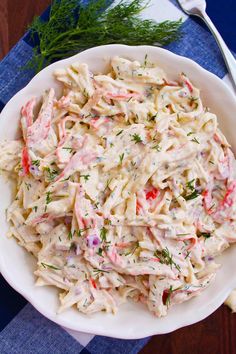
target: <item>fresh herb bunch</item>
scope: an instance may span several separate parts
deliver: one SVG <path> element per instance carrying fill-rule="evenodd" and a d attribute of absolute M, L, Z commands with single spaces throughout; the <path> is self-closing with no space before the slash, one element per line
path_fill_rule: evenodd
<path fill-rule="evenodd" d="M 80 51 L 95 46 L 116 43 L 132 45 L 165 45 L 179 38 L 181 34 L 180 31 L 181 19 L 178 21 L 166 21 L 158 23 L 152 20 L 142 20 L 139 16 L 143 9 L 147 7 L 149 2 L 145 0 L 122 0 L 115 6 L 107 8 L 107 5 L 113 2 L 108 0 L 91 0 L 86 6 L 83 0 L 54 0 L 51 7 L 48 21 L 44 21 L 39 17 L 35 18 L 30 28 L 35 46 L 33 58 L 30 64 L 39 72 L 45 66 L 57 60 L 68 57 Z"/>

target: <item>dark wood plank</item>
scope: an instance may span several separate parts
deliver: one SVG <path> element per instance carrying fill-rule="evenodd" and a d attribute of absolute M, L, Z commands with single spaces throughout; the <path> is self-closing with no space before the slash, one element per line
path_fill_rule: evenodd
<path fill-rule="evenodd" d="M 9 50 L 17 42 L 24 33 L 34 17 L 41 14 L 51 2 L 50 0 L 10 0 L 8 2 L 8 21 L 9 37 L 8 41 L 9 45 Z"/>
<path fill-rule="evenodd" d="M 8 0 L 1 0 L 0 3 L 0 59 L 4 57 L 7 53 L 9 49 L 9 40 L 8 21 L 7 1 Z"/>
<path fill-rule="evenodd" d="M 186 327 L 169 334 L 158 336 L 154 336 L 148 344 L 141 350 L 140 354 L 236 354 L 236 315 L 232 315 L 227 307 L 221 306 L 216 312 L 203 321 L 189 327 Z M 32 20 L 34 16 L 39 14 L 50 4 L 50 0 L 0 0 L 0 59 L 4 56 L 23 34 Z"/>
<path fill-rule="evenodd" d="M 191 326 L 180 329 L 172 333 L 153 337 L 143 350 L 141 350 L 140 354 L 214 354 L 236 354 L 236 339 L 235 335 L 236 327 L 236 316 L 230 313 L 230 311 L 226 306 L 222 306 L 205 320 Z"/>

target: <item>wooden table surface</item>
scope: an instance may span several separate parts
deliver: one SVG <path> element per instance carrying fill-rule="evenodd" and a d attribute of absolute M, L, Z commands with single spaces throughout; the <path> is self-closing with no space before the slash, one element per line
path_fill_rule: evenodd
<path fill-rule="evenodd" d="M 206 319 L 196 324 L 176 331 L 170 334 L 162 335 L 153 337 L 143 350 L 139 354 L 236 354 L 236 315 L 231 314 L 229 309 L 225 306 L 221 306 L 218 310 Z M 50 0 L 0 0 L 0 59 L 7 53 L 23 34 L 27 28 L 27 26 L 35 15 L 41 14 L 44 9 L 49 5 Z"/>

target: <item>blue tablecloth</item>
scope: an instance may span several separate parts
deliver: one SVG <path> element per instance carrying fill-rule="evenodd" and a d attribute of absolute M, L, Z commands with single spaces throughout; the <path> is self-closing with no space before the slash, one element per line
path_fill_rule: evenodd
<path fill-rule="evenodd" d="M 47 353 L 66 353 L 70 354 L 77 353 L 94 353 L 98 354 L 125 353 L 137 353 L 147 342 L 149 338 L 138 340 L 128 341 L 96 336 L 92 340 L 85 348 L 60 327 L 41 316 L 32 306 L 9 286 L 1 276 L 0 278 L 0 354 Z M 227 72 L 218 48 L 215 43 L 213 38 L 200 21 L 188 18 L 183 25 L 184 36 L 181 41 L 170 44 L 167 48 L 175 53 L 189 57 L 197 62 L 208 70 L 223 78 Z M 0 111 L 10 98 L 30 80 L 34 73 L 31 71 L 20 71 L 19 67 L 23 65 L 28 61 L 32 54 L 32 49 L 27 34 L 11 51 L 0 63 Z M 208 13 L 219 29 L 232 50 L 236 51 L 236 0 L 230 0 L 224 1 L 218 0 L 208 0 Z M 170 0 L 175 4 L 175 0 Z"/>

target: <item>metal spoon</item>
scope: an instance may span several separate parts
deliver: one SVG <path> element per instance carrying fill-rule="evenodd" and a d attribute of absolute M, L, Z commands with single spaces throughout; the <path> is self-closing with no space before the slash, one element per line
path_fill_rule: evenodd
<path fill-rule="evenodd" d="M 200 17 L 205 23 L 208 27 L 212 33 L 220 49 L 233 82 L 235 90 L 236 90 L 236 61 L 226 44 L 206 12 L 206 1 L 204 0 L 177 0 L 180 6 L 185 13 L 189 15 L 192 15 Z"/>

